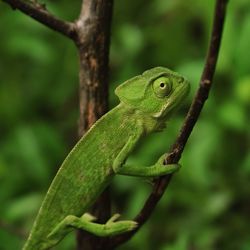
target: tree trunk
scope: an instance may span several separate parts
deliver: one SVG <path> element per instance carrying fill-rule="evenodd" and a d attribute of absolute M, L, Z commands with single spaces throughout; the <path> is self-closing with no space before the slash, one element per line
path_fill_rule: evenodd
<path fill-rule="evenodd" d="M 107 0 L 103 1 L 97 0 L 85 0 L 83 2 L 80 16 L 76 23 L 78 32 L 77 42 L 76 43 L 79 50 L 80 65 L 79 76 L 80 81 L 79 96 L 80 109 L 79 126 L 79 138 L 92 126 L 95 121 L 108 111 L 108 75 L 109 69 L 108 65 L 110 38 L 110 31 L 112 15 L 113 0 Z M 77 234 L 77 250 L 83 250 L 111 249 L 108 246 L 108 238 L 101 238 L 79 230 Z M 106 189 L 96 202 L 90 212 L 92 214 L 98 218 L 98 222 L 104 223 L 110 218 L 110 200 L 109 189 Z"/>

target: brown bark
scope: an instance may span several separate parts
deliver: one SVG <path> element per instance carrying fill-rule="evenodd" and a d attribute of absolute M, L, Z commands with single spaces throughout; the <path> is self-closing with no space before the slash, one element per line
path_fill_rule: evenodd
<path fill-rule="evenodd" d="M 109 48 L 110 40 L 110 31 L 112 12 L 113 0 L 107 0 L 103 1 L 97 0 L 85 0 L 82 5 L 82 9 L 79 18 L 76 22 L 77 35 L 76 43 L 79 50 L 80 64 L 79 78 L 80 80 L 79 96 L 80 106 L 79 131 L 79 136 L 83 135 L 93 124 L 100 117 L 108 111 L 108 74 L 109 70 L 108 65 Z M 110 249 L 108 246 L 109 238 L 100 238 L 86 232 L 78 231 L 77 238 L 77 249 L 80 250 L 82 249 L 87 250 Z M 98 218 L 98 222 L 105 223 L 110 216 L 110 202 L 109 191 L 107 188 L 103 193 L 92 208 L 91 213 Z"/>
<path fill-rule="evenodd" d="M 14 10 L 17 9 L 29 16 L 37 21 L 62 34 L 74 40 L 75 40 L 76 34 L 75 27 L 74 23 L 64 21 L 59 19 L 53 15 L 47 10 L 45 5 L 44 4 L 40 4 L 37 2 L 32 2 L 20 0 L 3 0 L 1 1 L 5 2 L 11 6 Z"/>

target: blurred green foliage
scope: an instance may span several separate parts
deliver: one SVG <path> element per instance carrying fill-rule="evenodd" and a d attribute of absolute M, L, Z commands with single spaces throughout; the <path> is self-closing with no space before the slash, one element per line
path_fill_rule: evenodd
<path fill-rule="evenodd" d="M 118 249 L 173 250 L 200 249 L 235 249 L 246 250 L 250 249 L 250 149 L 249 117 L 250 113 L 250 58 L 249 54 L 250 34 L 250 2 L 246 0 L 230 0 L 221 50 L 212 92 L 186 147 L 181 162 L 183 167 L 179 173 L 175 175 L 168 190 L 151 218 L 129 243 L 123 245 Z M 1 32 L 0 47 L 0 199 L 0 250 L 20 249 L 24 241 L 19 232 L 28 233 L 47 188 L 62 161 L 76 141 L 77 135 L 78 103 L 78 61 L 76 49 L 71 42 L 59 34 L 48 29 L 17 11 L 13 11 L 6 4 L 0 3 L 0 28 Z M 169 124 L 166 132 L 151 136 L 142 142 L 140 147 L 129 160 L 135 163 L 150 163 L 169 148 L 177 134 L 197 86 L 201 74 L 211 29 L 214 1 L 200 1 L 162 0 L 148 1 L 137 0 L 133 1 L 115 1 L 112 35 L 110 66 L 111 70 L 110 107 L 114 106 L 118 101 L 112 92 L 118 84 L 148 68 L 160 65 L 168 67 L 185 75 L 192 82 L 192 91 L 186 102 Z M 138 212 L 150 191 L 150 186 L 146 181 L 125 177 L 118 177 L 111 188 L 114 199 L 114 211 L 122 212 L 126 218 L 131 218 Z M 69 20 L 74 20 L 79 12 L 80 1 L 63 1 L 45 1 L 51 11 L 60 17 Z M 56 249 L 73 249 L 75 236 L 71 233 Z"/>

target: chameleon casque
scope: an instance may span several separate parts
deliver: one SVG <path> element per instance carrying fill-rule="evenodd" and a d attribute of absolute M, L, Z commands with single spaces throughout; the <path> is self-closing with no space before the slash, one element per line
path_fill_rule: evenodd
<path fill-rule="evenodd" d="M 155 177 L 172 173 L 179 169 L 179 164 L 163 165 L 165 154 L 152 166 L 144 167 L 126 165 L 125 161 L 140 139 L 150 133 L 163 130 L 166 122 L 172 113 L 179 105 L 187 95 L 189 90 L 189 82 L 182 76 L 166 68 L 157 67 L 146 71 L 141 75 L 133 77 L 116 88 L 115 92 L 121 101 L 118 105 L 99 119 L 79 141 L 65 159 L 50 186 L 23 250 L 43 250 L 51 248 L 62 240 L 64 236 L 75 228 L 85 230 L 99 236 L 111 236 L 133 230 L 138 224 L 134 221 L 127 220 L 115 221 L 119 217 L 115 215 L 105 224 L 94 223 L 94 217 L 86 213 L 91 206 L 116 174 L 146 177 Z"/>

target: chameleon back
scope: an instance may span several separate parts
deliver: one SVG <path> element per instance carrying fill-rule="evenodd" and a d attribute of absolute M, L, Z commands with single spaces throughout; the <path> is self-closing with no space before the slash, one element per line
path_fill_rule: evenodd
<path fill-rule="evenodd" d="M 32 239 L 44 239 L 48 243 L 47 235 L 53 230 L 55 226 L 59 223 L 68 215 L 82 216 L 93 203 L 109 183 L 114 175 L 112 168 L 112 164 L 117 155 L 126 143 L 132 131 L 136 130 L 136 123 L 131 117 L 128 119 L 127 110 L 118 105 L 95 123 L 91 128 L 81 139 L 71 151 L 61 166 L 48 191 L 41 207 L 24 250 L 38 250 L 42 249 L 43 242 L 38 242 Z M 39 244 L 42 248 L 39 249 Z"/>

